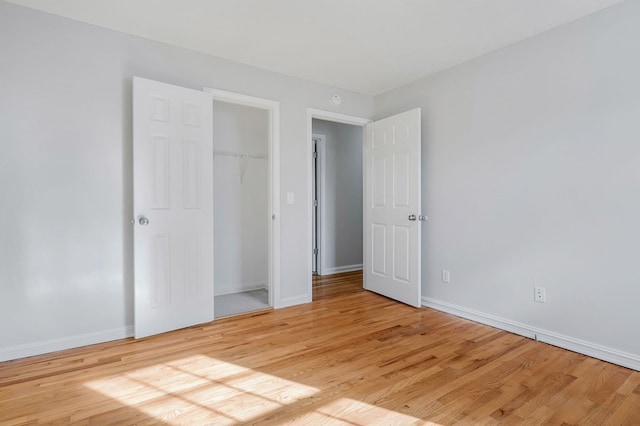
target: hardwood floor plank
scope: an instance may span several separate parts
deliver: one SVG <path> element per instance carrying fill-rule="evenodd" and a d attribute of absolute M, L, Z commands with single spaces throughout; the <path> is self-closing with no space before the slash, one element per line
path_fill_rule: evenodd
<path fill-rule="evenodd" d="M 314 278 L 314 303 L 278 310 L 254 312 L 140 340 L 127 339 L 0 364 L 0 425 L 65 424 L 230 424 L 351 424 L 355 425 L 390 424 L 490 425 L 497 424 L 612 424 L 640 424 L 640 373 L 427 308 L 416 309 L 363 290 L 361 271 Z"/>

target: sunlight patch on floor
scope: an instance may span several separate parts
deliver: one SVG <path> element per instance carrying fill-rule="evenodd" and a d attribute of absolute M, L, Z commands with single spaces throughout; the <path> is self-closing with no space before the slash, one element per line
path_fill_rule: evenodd
<path fill-rule="evenodd" d="M 168 424 L 183 424 L 186 422 L 202 422 L 215 420 L 216 424 L 234 424 L 247 421 L 280 409 L 285 406 L 318 393 L 318 389 L 202 355 L 198 355 L 133 370 L 127 373 L 91 381 L 84 383 L 88 388 Z"/>
<path fill-rule="evenodd" d="M 86 382 L 86 387 L 122 404 L 166 424 L 195 424 L 214 423 L 218 425 L 230 425 L 255 421 L 266 416 L 271 419 L 307 424 L 388 425 L 422 424 L 439 426 L 422 419 L 357 400 L 337 395 L 330 396 L 316 388 L 203 355 L 196 355 L 134 369 L 125 373 Z M 90 411 L 83 414 L 77 413 L 73 420 L 79 422 L 91 416 Z"/>
<path fill-rule="evenodd" d="M 441 426 L 439 424 L 425 421 L 419 418 L 387 409 L 349 398 L 341 398 L 324 405 L 311 413 L 296 420 L 315 424 L 338 423 L 356 425 L 417 425 Z"/>

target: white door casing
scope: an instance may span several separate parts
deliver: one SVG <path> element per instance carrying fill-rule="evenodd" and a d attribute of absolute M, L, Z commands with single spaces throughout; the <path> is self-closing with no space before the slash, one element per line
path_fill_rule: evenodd
<path fill-rule="evenodd" d="M 318 140 L 314 138 L 312 142 L 314 146 L 313 149 L 313 163 L 312 167 L 313 173 L 313 189 L 312 220 L 312 225 L 313 229 L 312 238 L 313 262 L 312 271 L 320 276 L 319 265 L 319 246 L 318 242 L 319 228 L 319 216 L 318 212 L 319 208 L 319 191 L 318 178 L 319 174 L 318 169 Z"/>
<path fill-rule="evenodd" d="M 368 124 L 365 129 L 366 135 L 364 158 L 365 163 L 364 228 L 364 287 L 369 290 L 416 307 L 421 306 L 421 283 L 420 274 L 421 242 L 420 235 L 421 201 L 420 190 L 421 168 L 421 109 L 417 108 L 406 112 Z"/>
<path fill-rule="evenodd" d="M 324 260 L 323 251 L 326 247 L 326 233 L 322 231 L 326 228 L 326 210 L 325 212 L 326 196 L 325 178 L 326 170 L 326 135 L 312 133 L 312 141 L 316 146 L 317 152 L 317 156 L 315 164 L 315 183 L 316 187 L 313 191 L 317 202 L 317 206 L 313 220 L 314 231 L 312 237 L 312 246 L 317 247 L 318 251 L 316 258 L 316 271 L 318 275 L 324 275 Z"/>
<path fill-rule="evenodd" d="M 266 110 L 269 114 L 270 128 L 268 140 L 269 180 L 269 206 L 271 226 L 269 228 L 269 247 L 268 262 L 269 266 L 268 281 L 269 305 L 275 308 L 283 307 L 280 288 L 280 181 L 280 103 L 276 101 L 223 90 L 214 88 L 204 87 L 203 91 L 211 95 L 214 101 L 231 103 Z"/>
<path fill-rule="evenodd" d="M 199 91 L 134 77 L 133 90 L 134 226 L 135 337 L 140 338 L 213 320 L 213 211 L 212 95 Z"/>

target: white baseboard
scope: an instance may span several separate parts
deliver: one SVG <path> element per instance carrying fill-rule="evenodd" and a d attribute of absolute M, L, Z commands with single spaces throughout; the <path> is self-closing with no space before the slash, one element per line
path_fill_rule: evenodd
<path fill-rule="evenodd" d="M 422 296 L 422 305 L 433 309 L 451 314 L 520 335 L 588 356 L 640 371 L 640 356 L 628 353 L 600 345 L 524 324 L 495 316 Z"/>
<path fill-rule="evenodd" d="M 309 303 L 312 301 L 312 296 L 308 294 L 308 295 L 299 296 L 282 299 L 278 301 L 274 301 L 274 309 L 278 309 L 298 305 Z"/>
<path fill-rule="evenodd" d="M 327 275 L 346 272 L 350 272 L 364 269 L 362 264 L 352 264 L 354 265 L 349 265 L 327 268 L 323 268 L 320 275 Z"/>
<path fill-rule="evenodd" d="M 241 284 L 233 286 L 220 286 L 222 287 L 215 286 L 214 293 L 215 296 L 220 296 L 224 295 L 257 290 L 267 289 L 266 284 L 262 282 L 259 283 Z"/>
<path fill-rule="evenodd" d="M 31 343 L 0 348 L 0 362 L 27 357 L 74 348 L 126 338 L 134 336 L 134 328 L 132 324 L 131 326 L 97 332 Z"/>

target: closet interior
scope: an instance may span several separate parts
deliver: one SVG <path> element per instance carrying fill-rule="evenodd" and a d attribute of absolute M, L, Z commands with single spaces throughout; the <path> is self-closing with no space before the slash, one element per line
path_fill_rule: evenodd
<path fill-rule="evenodd" d="M 215 303 L 214 312 L 216 318 L 262 309 L 270 307 L 269 286 L 269 230 L 271 219 L 269 212 L 269 152 L 270 119 L 268 110 L 214 100 L 213 117 L 213 138 L 214 158 L 213 162 L 214 184 L 214 286 Z"/>

